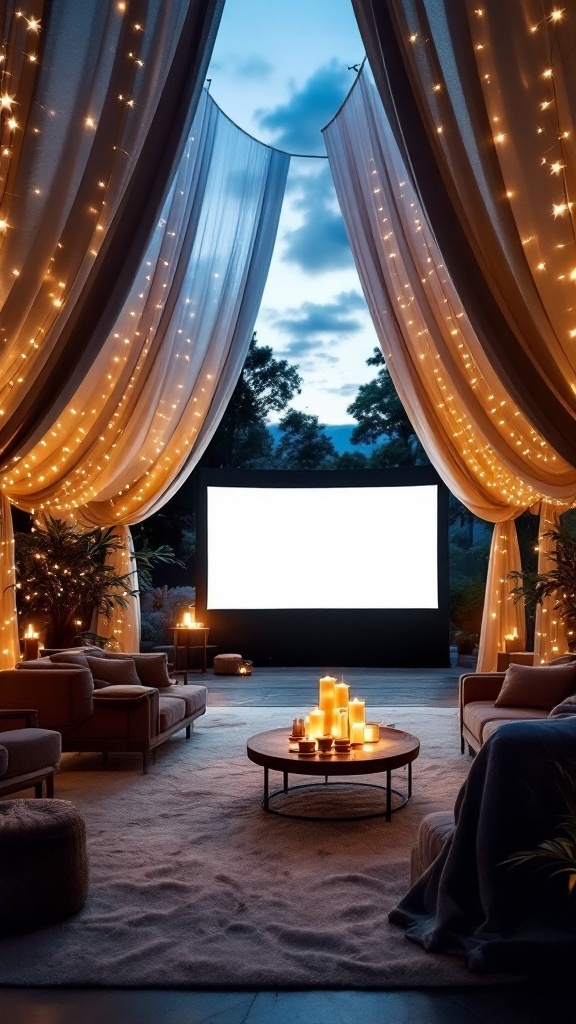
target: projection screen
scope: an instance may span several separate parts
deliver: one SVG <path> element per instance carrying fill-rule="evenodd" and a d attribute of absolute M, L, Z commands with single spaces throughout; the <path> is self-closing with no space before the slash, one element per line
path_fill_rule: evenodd
<path fill-rule="evenodd" d="M 320 666 L 325 670 L 342 666 L 448 666 L 449 662 L 448 534 L 448 492 L 432 466 L 384 470 L 296 471 L 199 470 L 197 476 L 196 619 L 207 624 L 213 652 L 236 652 L 262 666 Z"/>
<path fill-rule="evenodd" d="M 409 609 L 438 607 L 437 485 L 407 487 L 329 488 L 207 487 L 207 609 Z"/>

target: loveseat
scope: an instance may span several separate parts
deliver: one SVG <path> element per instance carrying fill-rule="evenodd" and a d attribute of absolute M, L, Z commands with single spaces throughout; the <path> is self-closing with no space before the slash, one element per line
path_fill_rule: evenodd
<path fill-rule="evenodd" d="M 30 707 L 37 708 L 39 727 L 56 730 L 62 735 L 62 751 L 100 751 L 105 762 L 109 753 L 134 751 L 142 754 L 143 772 L 147 773 L 151 752 L 175 733 L 186 729 L 186 738 L 190 737 L 191 723 L 206 711 L 207 687 L 195 685 L 176 685 L 169 676 L 165 654 L 120 654 L 104 652 L 97 648 L 79 648 L 19 664 L 15 669 L 0 671 L 0 709 Z"/>
<path fill-rule="evenodd" d="M 506 672 L 465 674 L 460 678 L 459 691 L 459 707 L 461 742 L 461 750 L 464 754 L 466 744 L 471 754 L 476 753 L 487 739 L 504 723 L 515 721 L 540 720 L 562 714 L 576 712 L 576 656 L 566 655 L 548 664 L 535 667 L 511 664 Z"/>

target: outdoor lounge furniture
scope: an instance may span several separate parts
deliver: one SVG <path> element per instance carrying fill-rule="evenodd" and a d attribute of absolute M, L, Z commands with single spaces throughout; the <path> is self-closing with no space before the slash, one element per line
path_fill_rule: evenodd
<path fill-rule="evenodd" d="M 464 674 L 459 680 L 459 711 L 462 754 L 467 744 L 470 753 L 476 753 L 487 739 L 505 723 L 516 721 L 537 720 L 576 710 L 576 704 L 571 703 L 571 695 L 576 693 L 576 661 L 572 655 L 566 655 L 548 664 L 536 667 L 511 665 L 506 672 Z M 507 696 L 503 696 L 503 684 L 507 685 Z"/>
<path fill-rule="evenodd" d="M 23 934 L 58 922 L 78 912 L 84 904 L 88 891 L 88 866 L 84 820 L 77 809 L 68 801 L 16 799 L 0 803 L 0 936 Z"/>
<path fill-rule="evenodd" d="M 37 708 L 41 727 L 57 730 L 62 736 L 62 751 L 101 751 L 105 761 L 110 752 L 141 752 L 144 774 L 148 770 L 150 753 L 174 734 L 185 729 L 188 739 L 192 722 L 205 712 L 207 691 L 205 686 L 176 686 L 168 676 L 165 656 L 160 654 L 106 655 L 101 651 L 78 649 L 18 665 L 17 669 L 0 671 L 0 707 L 13 708 L 29 705 Z"/>
<path fill-rule="evenodd" d="M 54 797 L 54 775 L 59 765 L 61 753 L 61 739 L 60 732 L 38 728 L 38 718 L 35 710 L 15 708 L 11 710 L 0 710 L 0 797 L 33 787 L 37 798 L 43 797 L 43 786 L 45 782 L 47 797 Z"/>

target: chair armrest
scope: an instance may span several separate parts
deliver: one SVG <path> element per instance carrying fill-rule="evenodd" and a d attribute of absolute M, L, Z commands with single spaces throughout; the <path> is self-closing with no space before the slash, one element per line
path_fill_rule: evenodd
<path fill-rule="evenodd" d="M 93 706 L 92 698 L 93 680 L 90 672 L 87 668 L 63 666 L 52 669 L 16 669 L 0 671 L 0 706 L 5 709 L 33 708 L 37 710 L 40 727 L 59 731 L 63 733 L 91 715 Z"/>
<path fill-rule="evenodd" d="M 159 693 L 157 689 L 149 687 L 112 686 L 99 689 L 94 693 L 93 713 L 89 720 L 74 731 L 73 735 L 81 737 L 95 737 L 124 736 L 133 743 L 148 744 L 159 733 Z"/>
<path fill-rule="evenodd" d="M 465 705 L 474 701 L 489 700 L 495 701 L 501 689 L 505 676 L 505 672 L 495 673 L 477 673 L 461 675 L 459 683 L 459 706 L 460 728 L 462 732 L 463 720 L 463 710 Z"/>
<path fill-rule="evenodd" d="M 8 710 L 0 710 L 0 721 L 15 720 L 23 720 L 27 728 L 38 728 L 38 715 L 36 710 L 15 708 Z"/>

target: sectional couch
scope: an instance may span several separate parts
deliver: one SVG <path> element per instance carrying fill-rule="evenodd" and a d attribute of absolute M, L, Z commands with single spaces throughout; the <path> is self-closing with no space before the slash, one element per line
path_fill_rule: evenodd
<path fill-rule="evenodd" d="M 206 712 L 207 688 L 200 685 L 176 685 L 169 676 L 165 654 L 120 654 L 104 652 L 98 648 L 78 648 L 19 664 L 15 669 L 0 671 L 0 708 L 9 709 L 27 707 L 37 709 L 39 727 L 61 732 L 63 751 L 100 751 L 106 763 L 109 752 L 133 751 L 141 753 L 144 774 L 148 771 L 151 752 L 174 734 L 184 730 L 189 739 L 192 722 Z"/>
<path fill-rule="evenodd" d="M 470 754 L 474 754 L 503 723 L 514 721 L 539 720 L 552 716 L 576 712 L 576 655 L 566 655 L 548 664 L 539 666 L 510 665 L 506 672 L 466 674 L 460 678 L 459 691 L 459 701 L 461 748 L 463 753 L 467 744 Z"/>

